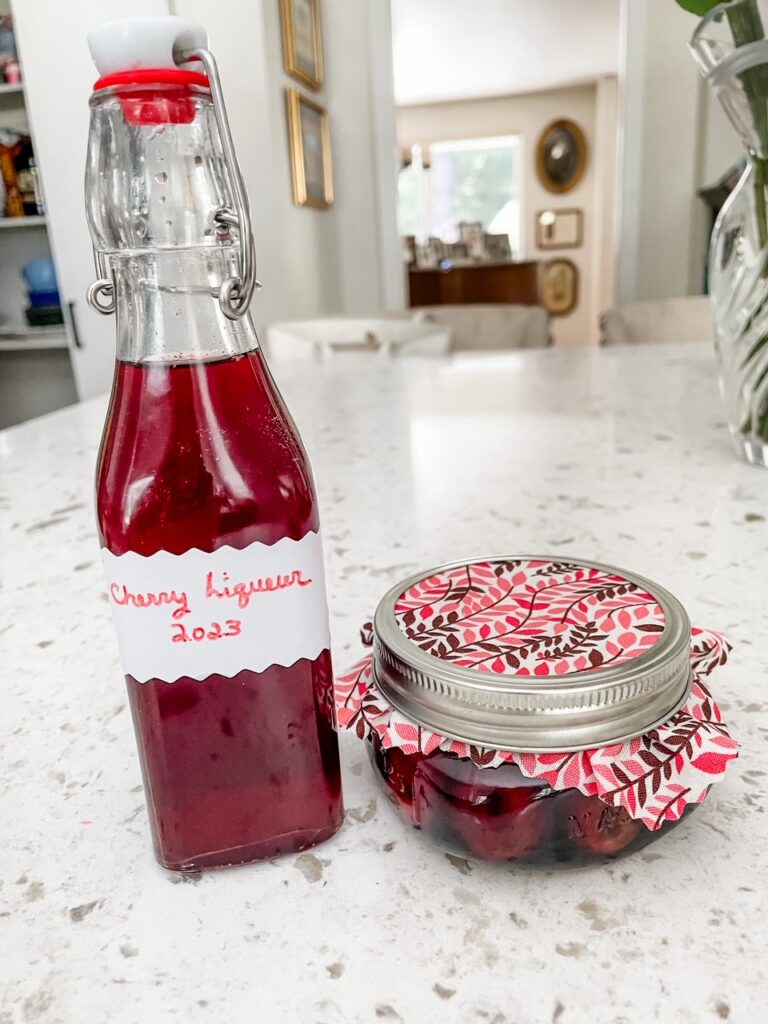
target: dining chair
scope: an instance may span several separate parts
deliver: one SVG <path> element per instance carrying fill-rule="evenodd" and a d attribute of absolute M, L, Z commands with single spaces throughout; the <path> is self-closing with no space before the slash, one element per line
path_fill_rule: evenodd
<path fill-rule="evenodd" d="M 663 300 L 638 302 L 616 307 L 603 312 L 599 317 L 600 345 L 629 345 L 693 341 L 713 341 L 714 333 L 710 301 L 706 295 Z"/>
<path fill-rule="evenodd" d="M 446 354 L 451 349 L 451 331 L 444 327 L 417 320 L 394 317 L 357 318 L 353 317 L 334 317 L 309 320 L 277 323 L 268 327 L 266 337 L 268 354 L 276 358 L 308 358 L 317 357 L 325 359 L 344 353 L 369 352 L 384 356 L 432 356 Z"/>
<path fill-rule="evenodd" d="M 449 328 L 453 334 L 451 351 L 493 351 L 547 347 L 552 344 L 549 313 L 541 306 L 510 303 L 490 303 L 486 304 L 449 304 L 415 308 L 411 310 L 416 320 Z"/>

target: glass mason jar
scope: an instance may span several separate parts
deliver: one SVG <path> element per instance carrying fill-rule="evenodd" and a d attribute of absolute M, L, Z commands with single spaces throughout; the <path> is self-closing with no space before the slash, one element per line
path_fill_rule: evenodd
<path fill-rule="evenodd" d="M 716 6 L 699 24 L 690 43 L 691 52 L 744 145 L 747 159 L 745 171 L 719 213 L 712 235 L 709 262 L 709 284 L 714 315 L 720 385 L 733 442 L 739 455 L 751 464 L 768 466 L 768 41 L 765 30 L 768 5 L 762 0 L 733 0 Z"/>
<path fill-rule="evenodd" d="M 700 677 L 724 659 L 725 644 L 716 634 L 693 655 L 690 624 L 682 605 L 663 588 L 633 574 L 594 562 L 517 557 L 446 565 L 401 582 L 381 600 L 373 622 L 373 654 L 336 682 L 341 724 L 368 739 L 371 763 L 402 818 L 448 852 L 470 858 L 546 865 L 588 863 L 640 849 L 668 833 L 700 802 L 737 749 Z"/>
<path fill-rule="evenodd" d="M 113 388 L 97 466 L 97 523 L 137 739 L 156 857 L 167 868 L 193 870 L 266 858 L 306 848 L 335 834 L 343 815 L 318 512 L 310 465 L 298 434 L 262 356 L 247 306 L 250 296 L 242 265 L 248 215 L 212 97 L 215 76 L 175 66 L 168 42 L 169 65 L 104 74 L 93 90 L 86 178 L 87 215 L 104 278 L 97 287 L 97 302 L 116 309 L 117 355 Z M 140 57 L 146 24 L 171 38 L 191 23 L 162 19 L 125 19 L 121 47 L 129 39 Z"/>

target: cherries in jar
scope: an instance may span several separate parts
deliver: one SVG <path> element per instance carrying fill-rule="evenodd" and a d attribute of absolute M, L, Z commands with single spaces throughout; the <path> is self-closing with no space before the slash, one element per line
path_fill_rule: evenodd
<path fill-rule="evenodd" d="M 430 754 L 406 754 L 395 748 L 385 750 L 376 735 L 371 738 L 370 757 L 386 788 L 387 796 L 407 823 L 422 831 L 446 851 L 470 859 L 523 862 L 527 864 L 588 863 L 641 849 L 676 825 L 671 821 L 652 832 L 622 808 L 611 807 L 595 796 L 587 797 L 575 790 L 557 791 L 539 781 L 526 778 L 512 762 L 487 771 L 476 767 L 472 762 L 438 750 Z"/>

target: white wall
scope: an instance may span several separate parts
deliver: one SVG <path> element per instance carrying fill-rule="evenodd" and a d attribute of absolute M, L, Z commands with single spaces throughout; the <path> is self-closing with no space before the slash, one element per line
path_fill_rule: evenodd
<path fill-rule="evenodd" d="M 700 267 L 701 227 L 704 209 L 694 190 L 701 182 L 700 106 L 704 85 L 685 47 L 696 25 L 696 19 L 669 0 L 645 0 L 641 3 L 624 0 L 622 91 L 622 115 L 624 126 L 622 162 L 622 218 L 620 239 L 619 294 L 622 302 L 696 294 L 700 289 Z"/>
<path fill-rule="evenodd" d="M 695 183 L 697 188 L 712 186 L 736 163 L 744 156 L 743 148 L 737 134 L 728 121 L 712 90 L 702 82 L 700 95 L 698 129 L 698 160 L 695 172 Z M 693 294 L 700 292 L 705 275 L 712 224 L 712 212 L 702 200 L 698 200 L 695 207 L 692 231 L 692 248 L 690 274 L 690 290 Z"/>
<path fill-rule="evenodd" d="M 219 63 L 235 142 L 251 199 L 261 291 L 254 299 L 253 313 L 258 329 L 280 319 L 296 319 L 340 312 L 355 312 L 403 305 L 402 275 L 393 198 L 384 206 L 390 217 L 380 215 L 381 175 L 395 188 L 395 116 L 393 95 L 378 88 L 382 52 L 391 69 L 391 48 L 374 35 L 374 6 L 381 7 L 382 0 L 326 0 L 322 5 L 326 81 L 322 91 L 312 92 L 285 74 L 282 64 L 279 6 L 276 0 L 217 0 L 215 19 L 208 0 L 175 0 L 175 13 L 199 20 L 209 28 L 211 47 Z M 293 205 L 285 100 L 285 88 L 295 86 L 330 110 L 335 201 L 328 211 Z M 388 123 L 391 137 L 390 153 L 382 144 Z M 390 278 L 401 283 L 393 295 Z"/>
<path fill-rule="evenodd" d="M 326 82 L 320 99 L 330 110 L 335 198 L 332 211 L 315 213 L 316 217 L 326 217 L 333 225 L 320 240 L 316 261 L 320 266 L 322 295 L 316 296 L 315 311 L 354 313 L 403 308 L 405 301 L 405 283 L 397 224 L 397 145 L 388 0 L 322 0 Z M 308 211 L 289 205 L 297 236 L 305 228 Z M 283 151 L 287 162 L 288 142 L 281 97 L 280 102 L 284 139 Z M 294 84 L 278 67 L 274 77 L 284 85 Z M 279 4 L 266 0 L 268 11 L 276 12 Z M 279 52 L 276 24 L 274 54 Z M 286 182 L 290 178 L 286 162 Z"/>
<path fill-rule="evenodd" d="M 618 245 L 619 147 L 618 129 L 619 105 L 618 82 L 616 76 L 603 76 L 596 85 L 595 136 L 594 160 L 595 164 L 594 211 L 594 224 L 590 272 L 592 343 L 597 339 L 599 314 L 616 303 L 617 249 Z"/>
<path fill-rule="evenodd" d="M 350 314 L 402 308 L 405 302 L 404 275 L 397 225 L 397 181 L 398 159 L 390 35 L 389 3 L 376 0 L 324 0 L 325 37 L 332 42 L 333 51 L 327 65 L 326 93 L 328 105 L 333 114 L 333 132 L 337 246 L 339 250 L 339 308 Z"/>
<path fill-rule="evenodd" d="M 703 95 L 702 110 L 702 122 L 701 159 L 698 176 L 698 185 L 712 185 L 735 163 L 743 156 L 743 149 L 737 133 L 731 125 L 711 89 L 706 88 Z"/>
<path fill-rule="evenodd" d="M 615 170 L 616 123 L 615 80 L 601 83 L 520 95 L 405 107 L 398 109 L 398 141 L 402 147 L 439 141 L 516 134 L 522 136 L 524 176 L 523 183 L 524 259 L 547 259 L 562 255 L 574 261 L 580 272 L 580 299 L 577 307 L 570 315 L 553 319 L 553 332 L 557 345 L 571 346 L 595 343 L 597 339 L 597 318 L 600 308 L 611 304 L 614 251 Z M 535 146 L 541 132 L 550 121 L 562 117 L 571 118 L 584 129 L 589 148 L 589 158 L 586 173 L 577 187 L 565 195 L 555 195 L 542 188 L 535 171 Z M 535 216 L 540 209 L 580 208 L 584 214 L 584 239 L 581 247 L 562 251 L 537 249 L 535 243 Z"/>
<path fill-rule="evenodd" d="M 392 0 L 392 12 L 396 94 L 398 106 L 539 91 L 618 73 L 620 17 L 620 0 L 491 0 Z"/>
<path fill-rule="evenodd" d="M 341 308 L 341 297 L 337 224 L 339 208 L 320 211 L 309 208 L 297 208 L 292 200 L 287 123 L 285 112 L 285 87 L 298 84 L 289 80 L 282 68 L 279 5 L 268 0 L 261 1 L 265 23 L 271 109 L 273 120 L 272 139 L 276 146 L 270 157 L 274 164 L 275 192 L 260 199 L 264 202 L 276 201 L 281 219 L 278 236 L 272 240 L 266 236 L 268 246 L 281 246 L 283 259 L 282 310 L 278 315 L 302 318 Z M 336 41 L 325 18 L 325 57 L 328 65 L 337 58 Z M 312 96 L 324 106 L 328 106 L 327 89 Z"/>

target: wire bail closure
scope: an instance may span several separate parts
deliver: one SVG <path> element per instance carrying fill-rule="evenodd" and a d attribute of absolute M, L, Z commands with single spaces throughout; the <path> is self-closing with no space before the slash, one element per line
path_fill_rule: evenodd
<path fill-rule="evenodd" d="M 259 285 L 256 278 L 256 259 L 249 201 L 233 142 L 217 65 L 213 54 L 205 48 L 198 48 L 173 54 L 177 64 L 184 64 L 196 60 L 202 63 L 210 83 L 214 115 L 221 139 L 223 152 L 232 185 L 235 212 L 223 207 L 216 211 L 214 220 L 218 227 L 231 227 L 237 230 L 240 241 L 240 277 L 231 277 L 224 281 L 219 292 L 219 303 L 223 313 L 228 319 L 235 320 L 245 315 L 255 290 Z"/>
<path fill-rule="evenodd" d="M 202 63 L 209 81 L 215 119 L 222 145 L 222 149 L 231 184 L 235 209 L 221 207 L 214 213 L 213 221 L 219 235 L 225 235 L 232 229 L 237 232 L 239 239 L 239 276 L 226 278 L 218 290 L 218 302 L 223 313 L 229 320 L 239 320 L 246 314 L 255 290 L 261 286 L 256 277 L 256 258 L 249 200 L 234 146 L 225 106 L 218 68 L 213 54 L 204 47 L 190 50 L 174 51 L 174 60 L 178 66 L 195 61 Z M 103 252 L 94 249 L 97 280 L 87 289 L 87 302 L 92 309 L 104 315 L 115 313 L 115 296 L 114 279 Z"/>
<path fill-rule="evenodd" d="M 97 276 L 97 280 L 91 284 L 87 290 L 86 297 L 88 305 L 95 311 L 104 315 L 109 315 L 115 312 L 114 281 L 108 271 L 104 253 L 93 248 L 93 253 Z"/>

